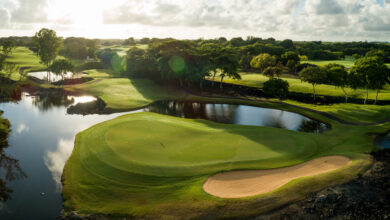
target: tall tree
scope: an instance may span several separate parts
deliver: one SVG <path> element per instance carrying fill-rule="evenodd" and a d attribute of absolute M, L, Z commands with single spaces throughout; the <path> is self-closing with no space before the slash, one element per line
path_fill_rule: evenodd
<path fill-rule="evenodd" d="M 221 76 L 220 88 L 222 89 L 222 85 L 224 77 L 227 77 L 235 79 L 241 79 L 241 75 L 237 72 L 239 64 L 236 55 L 230 50 L 226 49 L 224 50 L 223 50 L 220 56 L 218 56 L 217 60 L 217 64 L 218 68 L 221 72 L 220 76 Z"/>
<path fill-rule="evenodd" d="M 50 71 L 57 75 L 59 75 L 63 78 L 61 79 L 64 80 L 64 75 L 68 73 L 66 72 L 70 72 L 73 73 L 74 71 L 74 66 L 69 60 L 63 59 L 59 59 L 55 61 L 54 61 L 50 67 Z"/>
<path fill-rule="evenodd" d="M 60 46 L 61 46 L 61 38 L 57 37 L 56 32 L 52 30 L 44 28 L 37 32 L 33 38 L 33 40 L 35 43 L 37 47 L 37 55 L 40 57 L 41 63 L 45 64 L 48 70 L 51 63 L 54 61 L 58 54 Z M 48 79 L 49 77 L 49 71 L 48 73 Z"/>
<path fill-rule="evenodd" d="M 262 53 L 264 54 L 260 54 L 254 57 L 250 63 L 250 64 L 252 68 L 259 69 L 261 72 L 265 70 L 268 67 L 277 65 L 276 64 L 276 57 L 266 53 Z"/>
<path fill-rule="evenodd" d="M 376 97 L 375 104 L 376 104 L 379 92 L 390 80 L 390 75 L 388 67 L 384 63 L 383 57 L 379 56 L 367 56 L 357 60 L 351 71 L 354 77 L 354 82 L 355 82 L 353 86 L 356 88 L 363 87 L 366 89 L 366 96 L 364 102 L 366 105 L 368 97 L 369 89 L 373 89 L 376 90 Z"/>
<path fill-rule="evenodd" d="M 301 80 L 308 83 L 312 84 L 313 88 L 313 97 L 314 101 L 316 99 L 316 95 L 315 86 L 322 83 L 326 80 L 326 75 L 324 71 L 321 67 L 307 67 L 299 73 Z"/>
<path fill-rule="evenodd" d="M 348 100 L 348 95 L 346 91 L 345 92 L 345 87 L 349 86 L 350 84 L 350 77 L 348 72 L 345 67 L 345 66 L 338 64 L 329 64 L 325 66 L 325 70 L 327 71 L 327 77 L 329 82 L 333 85 L 341 88 L 345 96 L 345 101 L 347 104 Z"/>

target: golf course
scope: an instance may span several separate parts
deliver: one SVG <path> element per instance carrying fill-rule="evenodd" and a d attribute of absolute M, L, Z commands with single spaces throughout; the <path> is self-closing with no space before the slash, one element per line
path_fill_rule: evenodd
<path fill-rule="evenodd" d="M 297 48 L 288 46 L 290 40 L 276 41 L 260 38 L 243 40 L 243 45 L 235 43 L 236 39 L 195 40 L 157 39 L 91 39 L 70 37 L 63 39 L 50 29 L 41 29 L 35 36 L 23 43 L 30 46 L 14 46 L 5 59 L 1 77 L 14 83 L 17 89 L 9 94 L 11 100 L 0 106 L 6 110 L 1 116 L 0 130 L 7 134 L 1 139 L 7 139 L 9 129 L 5 117 L 11 118 L 11 145 L 18 142 L 18 147 L 28 146 L 31 139 L 37 152 L 23 154 L 29 162 L 29 177 L 38 178 L 41 172 L 45 183 L 56 183 L 33 191 L 38 206 L 50 205 L 53 194 L 57 200 L 48 216 L 60 215 L 64 219 L 239 219 L 252 218 L 273 212 L 302 200 L 315 193 L 355 181 L 372 169 L 377 161 L 369 154 L 381 148 L 374 144 L 378 137 L 387 137 L 390 127 L 390 72 L 386 64 L 388 44 L 372 43 L 371 47 L 355 46 L 361 55 L 359 59 L 318 60 L 300 61 L 302 51 L 329 56 L 349 51 L 330 51 L 331 42 L 321 47 L 329 47 L 313 53 L 308 48 L 316 43 L 299 42 Z M 10 208 L 15 211 L 23 196 L 19 195 Z M 33 155 L 39 157 L 40 166 L 33 166 L 38 159 L 30 159 Z M 15 212 L 0 215 L 11 218 Z M 51 47 L 45 48 L 48 41 L 52 43 Z M 43 217 L 38 212 L 33 217 Z"/>

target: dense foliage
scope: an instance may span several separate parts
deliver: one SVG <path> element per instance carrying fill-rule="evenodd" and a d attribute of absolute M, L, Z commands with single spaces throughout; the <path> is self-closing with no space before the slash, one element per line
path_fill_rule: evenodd
<path fill-rule="evenodd" d="M 68 57 L 78 59 L 86 59 L 88 56 L 91 60 L 96 58 L 96 53 L 98 48 L 99 42 L 98 40 L 92 40 L 83 38 L 79 38 L 71 37 L 70 38 L 66 38 L 63 42 L 63 47 L 60 52 L 60 54 L 65 56 Z"/>

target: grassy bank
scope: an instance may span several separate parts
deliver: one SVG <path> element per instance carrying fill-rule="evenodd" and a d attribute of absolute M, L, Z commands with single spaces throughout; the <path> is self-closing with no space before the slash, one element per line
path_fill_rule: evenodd
<path fill-rule="evenodd" d="M 255 87 L 262 88 L 264 83 L 268 80 L 268 77 L 258 73 L 241 73 L 242 80 L 225 79 L 225 77 L 224 82 L 229 83 L 235 84 Z M 287 80 L 290 86 L 289 91 L 293 92 L 308 93 L 313 93 L 313 88 L 311 84 L 303 82 L 299 79 L 289 78 L 281 78 Z M 316 92 L 318 95 L 322 95 L 337 96 L 344 97 L 344 93 L 341 89 L 331 85 L 316 85 Z M 360 89 L 354 90 L 349 88 L 345 88 L 347 94 L 352 98 L 365 98 L 366 94 L 365 89 Z M 390 88 L 387 86 L 379 95 L 378 100 L 390 100 Z M 369 90 L 369 99 L 375 99 L 376 91 L 373 90 Z M 214 81 L 220 81 L 220 77 L 216 77 Z"/>
<path fill-rule="evenodd" d="M 108 108 L 114 109 L 120 111 L 134 109 L 142 107 L 151 103 L 154 101 L 164 99 L 174 99 L 184 97 L 186 94 L 168 88 L 164 88 L 156 84 L 151 80 L 147 79 L 111 78 L 116 75 L 112 70 L 90 70 L 85 72 L 91 77 L 95 79 L 87 83 L 65 87 L 66 90 L 71 91 L 85 93 L 99 97 L 106 103 Z"/>
<path fill-rule="evenodd" d="M 34 71 L 38 71 L 46 69 L 46 67 L 40 63 L 39 57 L 26 47 L 16 47 L 13 51 L 13 52 L 6 60 L 7 62 L 12 63 L 17 65 L 18 67 L 23 68 L 25 73 Z M 15 80 L 20 80 L 22 77 L 19 73 L 18 71 L 10 74 L 10 79 Z"/>
<path fill-rule="evenodd" d="M 383 133 L 389 125 L 361 127 L 342 125 L 318 115 L 298 109 L 294 109 L 312 117 L 317 117 L 332 124 L 333 129 L 322 134 L 302 133 L 275 128 L 218 124 L 208 121 L 183 119 L 150 113 L 141 113 L 123 116 L 97 125 L 77 135 L 75 148 L 64 170 L 64 189 L 65 207 L 67 211 L 75 210 L 82 214 L 108 214 L 120 216 L 144 216 L 152 218 L 193 218 L 242 217 L 266 211 L 299 198 L 310 192 L 315 191 L 327 185 L 340 183 L 352 178 L 370 164 L 370 158 L 364 154 L 373 148 L 373 136 L 367 133 Z M 218 172 L 239 169 L 267 169 L 292 165 L 325 155 L 344 155 L 353 159 L 353 163 L 347 167 L 337 171 L 317 176 L 298 179 L 271 193 L 243 199 L 219 199 L 205 193 L 202 189 L 202 184 L 209 176 Z M 274 108 L 277 104 L 264 104 Z"/>
<path fill-rule="evenodd" d="M 3 147 L 7 145 L 7 141 L 8 135 L 10 131 L 10 122 L 6 119 L 2 117 L 2 112 L 0 109 L 0 147 Z"/>

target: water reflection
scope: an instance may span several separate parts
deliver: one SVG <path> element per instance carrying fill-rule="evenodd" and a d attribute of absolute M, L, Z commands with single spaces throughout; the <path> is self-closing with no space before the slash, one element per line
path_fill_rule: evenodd
<path fill-rule="evenodd" d="M 18 160 L 6 154 L 4 149 L 8 147 L 7 135 L 5 134 L 1 134 L 0 140 L 4 140 L 0 142 L 0 203 L 4 203 L 6 201 L 11 198 L 11 193 L 14 191 L 7 186 L 7 182 L 10 182 L 18 179 L 22 179 L 27 177 L 26 175 L 21 168 Z M 0 209 L 1 211 L 1 206 Z"/>
<path fill-rule="evenodd" d="M 57 82 L 62 80 L 62 76 L 61 75 L 57 75 L 51 72 L 42 71 L 40 72 L 32 72 L 28 73 L 28 75 L 39 79 L 51 82 Z M 66 72 L 68 73 L 64 74 L 64 79 L 72 79 L 81 78 L 83 74 L 79 73 L 74 74 L 71 72 Z"/>
<path fill-rule="evenodd" d="M 295 113 L 273 109 L 264 108 L 252 106 L 227 104 L 211 104 L 199 102 L 166 101 L 165 101 L 160 101 L 152 104 L 143 110 L 145 111 L 185 118 L 204 119 L 221 123 L 234 124 L 260 126 L 267 126 L 281 128 L 298 131 L 319 133 L 328 129 L 328 126 L 324 123 L 317 121 Z"/>
<path fill-rule="evenodd" d="M 43 111 L 47 111 L 55 107 L 67 107 L 71 105 L 75 105 L 81 103 L 85 103 L 92 102 L 96 100 L 98 100 L 94 97 L 90 96 L 74 96 L 68 95 L 64 90 L 58 89 L 53 90 L 43 91 L 42 91 L 37 94 L 39 95 L 31 96 L 33 100 L 33 105 L 35 105 L 39 110 Z M 29 95 L 25 93 L 24 93 L 24 95 Z"/>
<path fill-rule="evenodd" d="M 0 75 L 0 103 L 3 102 L 13 101 L 13 102 L 21 100 L 22 89 L 13 81 L 8 79 L 9 78 L 1 77 Z"/>
<path fill-rule="evenodd" d="M 71 115 L 67 114 L 67 109 L 71 106 L 96 99 L 88 96 L 79 97 L 69 96 L 58 91 L 52 91 L 54 95 L 46 94 L 50 97 L 45 97 L 42 91 L 33 90 L 36 95 L 39 91 L 42 95 L 33 96 L 23 92 L 20 101 L 14 102 L 0 103 L 0 107 L 4 112 L 4 117 L 9 119 L 14 128 L 9 137 L 9 147 L 4 150 L 0 157 L 1 162 L 6 160 L 8 165 L 3 167 L 10 168 L 14 171 L 12 175 L 8 174 L 9 177 L 18 176 L 18 168 L 23 168 L 23 174 L 25 173 L 28 177 L 12 181 L 6 180 L 5 175 L 1 177 L 4 181 L 0 183 L 6 183 L 7 188 L 1 188 L 5 192 L 12 188 L 12 198 L 0 204 L 0 219 L 55 219 L 60 214 L 62 209 L 61 184 L 61 178 L 63 167 L 73 148 L 73 141 L 76 134 L 81 131 L 90 127 L 95 124 L 112 119 L 130 112 L 119 113 L 107 115 Z M 11 160 L 16 157 L 19 161 Z M 3 159 L 5 156 L 12 159 Z"/>
<path fill-rule="evenodd" d="M 50 150 L 45 153 L 44 160 L 45 164 L 48 168 L 52 175 L 53 180 L 55 181 L 57 190 L 60 191 L 62 187 L 61 182 L 61 177 L 64 166 L 67 160 L 71 154 L 73 149 L 74 143 L 74 139 L 69 139 L 69 140 L 61 138 L 60 138 L 58 142 L 57 148 L 53 151 Z"/>

